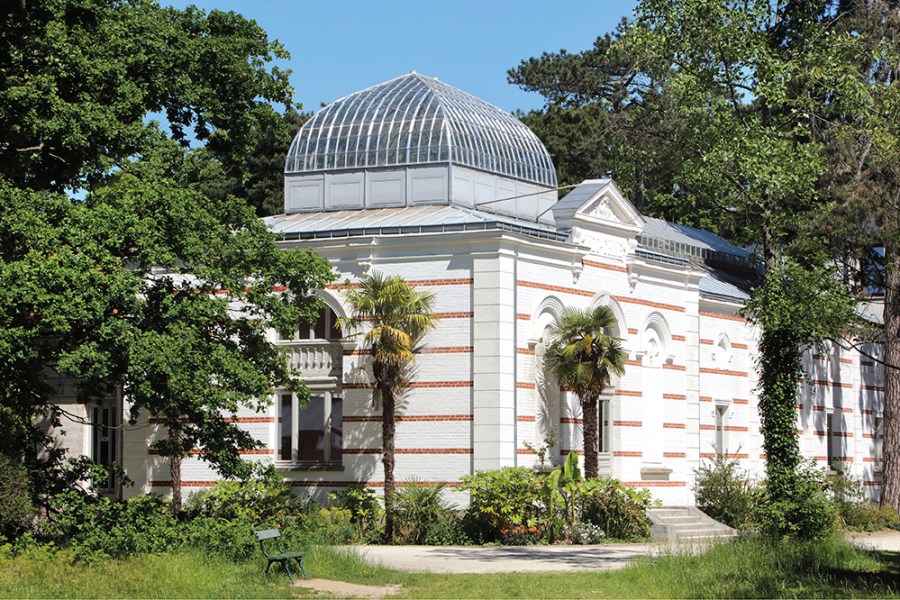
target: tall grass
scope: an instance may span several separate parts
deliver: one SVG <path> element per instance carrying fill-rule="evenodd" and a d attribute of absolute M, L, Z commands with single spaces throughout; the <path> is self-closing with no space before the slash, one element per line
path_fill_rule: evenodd
<path fill-rule="evenodd" d="M 636 597 L 695 598 L 900 597 L 900 555 L 863 552 L 837 537 L 813 543 L 771 543 L 760 539 L 744 538 L 695 553 L 688 549 L 638 561 L 625 569 L 609 572 L 548 573 L 502 573 L 487 575 L 443 575 L 392 571 L 363 562 L 356 554 L 331 547 L 312 547 L 303 560 L 311 577 L 373 585 L 402 584 L 404 596 L 415 598 L 482 598 L 505 597 L 538 598 L 613 598 Z M 41 550 L 14 558 L 0 558 L 0 597 L 33 598 L 144 598 L 148 597 L 167 598 L 270 598 L 312 595 L 309 591 L 290 588 L 286 577 L 279 573 L 264 574 L 265 560 L 257 559 L 237 564 L 196 551 L 135 557 L 127 560 L 72 564 Z"/>

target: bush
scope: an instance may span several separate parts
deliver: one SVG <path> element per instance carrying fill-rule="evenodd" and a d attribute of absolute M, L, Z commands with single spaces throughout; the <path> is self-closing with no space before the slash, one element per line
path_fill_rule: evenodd
<path fill-rule="evenodd" d="M 606 538 L 606 533 L 600 526 L 587 522 L 578 523 L 573 526 L 566 526 L 566 537 L 576 544 L 586 545 L 602 543 Z"/>
<path fill-rule="evenodd" d="M 697 507 L 712 518 L 736 529 L 745 529 L 752 525 L 754 510 L 754 488 L 747 472 L 743 470 L 737 460 L 719 456 L 695 470 L 695 490 Z"/>
<path fill-rule="evenodd" d="M 607 477 L 600 477 L 593 480 L 592 492 L 583 499 L 581 518 L 583 522 L 600 528 L 607 538 L 625 540 L 649 538 L 651 523 L 646 511 L 653 505 L 652 494 L 646 489 L 636 489 L 623 485 L 619 480 Z M 592 531 L 589 537 L 600 540 Z"/>
<path fill-rule="evenodd" d="M 774 538 L 793 537 L 802 540 L 810 540 L 824 538 L 833 532 L 837 512 L 833 502 L 826 494 L 824 477 L 824 473 L 819 467 L 811 460 L 800 464 L 797 470 L 795 485 L 786 499 L 775 501 L 764 490 L 760 495 L 758 518 L 761 530 L 767 535 Z"/>
<path fill-rule="evenodd" d="M 465 516 L 467 533 L 476 543 L 496 541 L 501 538 L 501 529 L 509 531 L 521 525 L 528 527 L 536 526 L 541 509 L 539 483 L 531 469 L 523 467 L 505 467 L 500 469 L 479 471 L 474 474 L 462 477 L 461 489 L 470 492 L 470 504 Z"/>
<path fill-rule="evenodd" d="M 430 530 L 436 525 L 438 521 L 448 510 L 442 496 L 445 485 L 442 483 L 434 485 L 425 485 L 417 476 L 409 479 L 397 489 L 394 504 L 395 511 L 399 528 L 403 533 L 403 539 L 406 543 L 415 544 L 421 544 L 425 543 Z"/>
<path fill-rule="evenodd" d="M 332 492 L 329 497 L 336 502 L 338 507 L 350 512 L 350 520 L 356 529 L 354 537 L 356 541 L 364 541 L 369 540 L 378 535 L 377 523 L 383 511 L 374 490 L 366 487 L 361 484 L 350 484 L 346 490 L 339 492 Z"/>
<path fill-rule="evenodd" d="M 466 533 L 463 526 L 463 521 L 452 510 L 448 510 L 439 516 L 435 523 L 429 528 L 424 543 L 428 545 L 443 546 L 471 545 L 472 541 Z"/>
<path fill-rule="evenodd" d="M 0 453 L 0 536 L 14 538 L 26 530 L 36 514 L 36 511 L 31 501 L 30 484 L 27 471 L 23 465 Z"/>
<path fill-rule="evenodd" d="M 879 507 L 867 501 L 863 489 L 862 480 L 846 473 L 827 479 L 827 490 L 837 512 L 838 526 L 857 531 L 874 531 L 892 527 L 897 528 L 900 524 L 900 515 L 891 507 Z"/>
<path fill-rule="evenodd" d="M 57 519 L 48 526 L 48 531 L 68 541 L 77 558 L 88 560 L 107 557 L 121 558 L 136 554 L 165 552 L 180 547 L 185 540 L 177 520 L 171 513 L 171 503 L 154 495 L 145 495 L 134 497 L 127 502 L 115 501 L 103 496 L 93 497 L 74 492 L 67 492 L 53 498 L 52 507 Z"/>
<path fill-rule="evenodd" d="M 258 552 L 258 541 L 253 531 L 259 528 L 258 522 L 251 522 L 247 520 L 200 516 L 193 519 L 185 525 L 187 539 L 187 543 L 206 552 L 214 552 L 226 558 L 236 561 L 246 560 Z"/>
<path fill-rule="evenodd" d="M 241 481 L 232 481 L 224 480 L 218 481 L 208 490 L 192 494 L 186 504 L 186 511 L 190 517 L 201 516 L 254 523 L 258 526 L 268 522 L 278 522 L 294 509 L 297 501 L 290 488 L 271 466 L 260 476 Z"/>

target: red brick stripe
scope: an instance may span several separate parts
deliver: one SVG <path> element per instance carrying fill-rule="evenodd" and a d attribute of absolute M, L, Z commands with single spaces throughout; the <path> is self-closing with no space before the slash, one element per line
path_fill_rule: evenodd
<path fill-rule="evenodd" d="M 455 346 L 451 347 L 426 347 L 420 350 L 419 353 L 424 354 L 434 354 L 457 353 L 469 353 L 473 350 L 472 346 Z"/>
<path fill-rule="evenodd" d="M 442 422 L 465 421 L 473 421 L 472 415 L 464 414 L 439 414 L 437 415 L 397 415 L 395 418 L 397 422 Z M 381 422 L 381 415 L 348 415 L 343 417 L 343 422 Z"/>
<path fill-rule="evenodd" d="M 472 318 L 474 312 L 468 311 L 470 312 L 444 312 L 434 313 L 434 315 L 437 319 L 441 319 Z"/>
<path fill-rule="evenodd" d="M 668 304 L 650 301 L 624 296 L 613 296 L 616 300 L 622 303 L 627 303 L 674 311 L 683 313 L 687 311 L 684 307 Z"/>
<path fill-rule="evenodd" d="M 724 430 L 726 431 L 737 432 L 748 432 L 749 428 L 745 426 L 724 426 Z"/>
<path fill-rule="evenodd" d="M 642 427 L 642 421 L 618 421 L 614 420 L 612 425 L 619 427 Z"/>
<path fill-rule="evenodd" d="M 712 402 L 712 397 L 708 396 L 700 396 L 699 399 L 700 402 Z"/>
<path fill-rule="evenodd" d="M 615 451 L 611 454 L 615 457 L 642 457 L 642 451 Z"/>
<path fill-rule="evenodd" d="M 226 418 L 221 420 L 228 422 L 242 424 L 265 423 L 275 423 L 275 417 L 237 417 L 235 418 Z M 152 417 L 148 419 L 148 423 L 153 424 L 165 424 L 168 420 L 164 418 Z M 180 419 L 179 422 L 185 424 L 190 423 L 190 419 Z"/>
<path fill-rule="evenodd" d="M 582 262 L 584 266 L 608 270 L 618 272 L 627 273 L 627 268 L 623 266 L 615 265 L 594 261 L 587 259 L 583 259 Z"/>
<path fill-rule="evenodd" d="M 527 321 L 531 320 L 531 315 L 524 313 L 517 313 L 516 316 L 517 319 Z"/>
<path fill-rule="evenodd" d="M 702 367 L 699 369 L 700 373 L 710 374 L 714 374 L 737 377 L 747 377 L 749 373 L 729 370 L 710 368 L 704 368 Z"/>
<path fill-rule="evenodd" d="M 470 381 L 415 381 L 408 384 L 407 388 L 471 388 L 474 382 Z M 371 389 L 373 384 L 343 383 L 343 389 Z"/>
<path fill-rule="evenodd" d="M 710 339 L 705 339 L 701 338 L 700 340 L 700 344 L 703 345 L 714 345 L 714 341 Z"/>
<path fill-rule="evenodd" d="M 686 366 L 684 365 L 672 364 L 664 363 L 662 366 L 663 369 L 682 371 L 686 371 Z"/>
<path fill-rule="evenodd" d="M 716 426 L 714 425 L 710 425 L 702 424 L 698 427 L 703 431 L 716 431 Z"/>
<path fill-rule="evenodd" d="M 734 349 L 748 350 L 748 346 L 747 344 L 739 343 L 732 343 L 731 346 Z"/>
<path fill-rule="evenodd" d="M 749 404 L 749 400 L 745 399 L 734 398 L 733 400 L 733 404 L 740 405 L 747 405 Z"/>
<path fill-rule="evenodd" d="M 634 328 L 628 328 L 627 330 L 628 334 L 633 335 L 635 335 L 639 333 L 638 329 Z"/>
<path fill-rule="evenodd" d="M 522 287 L 538 289 L 548 291 L 552 291 L 587 297 L 593 297 L 594 293 L 589 291 L 573 288 L 546 284 L 522 280 L 518 280 L 516 284 Z"/>
<path fill-rule="evenodd" d="M 535 350 L 532 348 L 517 348 L 516 350 L 517 354 L 530 355 L 535 355 Z"/>
<path fill-rule="evenodd" d="M 293 487 L 345 487 L 359 483 L 367 487 L 376 488 L 384 487 L 384 481 L 366 481 L 362 482 L 325 480 L 285 480 L 285 483 Z M 458 487 L 461 483 L 457 481 L 429 481 L 425 482 L 417 482 L 415 485 L 423 487 L 443 484 L 447 487 L 452 488 Z M 405 482 L 397 482 L 396 485 L 400 487 L 407 486 L 412 484 Z"/>
<path fill-rule="evenodd" d="M 399 454 L 453 455 L 459 455 L 472 454 L 472 448 L 396 448 L 394 453 Z M 345 454 L 382 454 L 382 448 L 346 448 L 341 451 Z"/>
<path fill-rule="evenodd" d="M 686 337 L 682 335 L 680 335 L 672 334 L 671 337 L 673 341 L 679 341 L 683 342 L 686 341 Z"/>
<path fill-rule="evenodd" d="M 181 483 L 181 487 L 211 487 L 217 482 L 213 480 L 207 481 L 183 481 Z M 172 483 L 171 480 L 148 480 L 148 486 L 153 487 L 171 487 Z"/>
<path fill-rule="evenodd" d="M 520 422 L 536 422 L 536 417 L 532 415 L 518 415 L 517 417 L 517 421 Z"/>
<path fill-rule="evenodd" d="M 622 484 L 637 487 L 685 487 L 688 483 L 681 481 L 623 481 Z"/>
<path fill-rule="evenodd" d="M 258 449 L 246 449 L 237 451 L 239 455 L 270 455 L 274 454 L 274 450 L 269 448 L 262 448 Z M 148 448 L 148 454 L 152 456 L 156 456 L 160 454 L 157 448 Z M 189 452 L 188 454 L 197 456 L 201 454 L 201 450 L 195 449 Z"/>
<path fill-rule="evenodd" d="M 642 365 L 641 361 L 629 359 L 625 361 L 625 365 L 628 366 L 641 367 Z"/>
<path fill-rule="evenodd" d="M 617 396 L 638 397 L 642 397 L 642 392 L 640 391 L 618 390 L 615 390 L 615 395 Z"/>
<path fill-rule="evenodd" d="M 583 419 L 581 418 L 565 417 L 561 417 L 559 421 L 562 424 L 573 424 L 577 425 L 579 424 L 583 424 Z"/>
<path fill-rule="evenodd" d="M 686 424 L 682 423 L 663 423 L 663 428 L 672 429 L 686 429 Z"/>
<path fill-rule="evenodd" d="M 861 387 L 862 390 L 867 391 L 883 392 L 885 387 L 881 386 L 877 386 L 863 385 Z"/>
<path fill-rule="evenodd" d="M 686 453 L 682 452 L 664 452 L 663 455 L 664 458 L 686 458 Z"/>
<path fill-rule="evenodd" d="M 663 399 L 676 400 L 682 401 L 686 400 L 686 395 L 680 394 L 663 393 Z"/>
<path fill-rule="evenodd" d="M 536 384 L 528 382 L 516 382 L 516 387 L 520 389 L 534 389 L 536 388 Z"/>
<path fill-rule="evenodd" d="M 811 383 L 827 387 L 839 387 L 847 389 L 852 389 L 852 384 L 846 383 L 835 382 L 831 382 L 824 380 L 811 380 Z"/>

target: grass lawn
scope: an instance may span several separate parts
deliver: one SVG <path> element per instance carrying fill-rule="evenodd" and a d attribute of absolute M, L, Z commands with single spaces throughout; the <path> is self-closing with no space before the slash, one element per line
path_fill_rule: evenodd
<path fill-rule="evenodd" d="M 402 584 L 405 597 L 449 598 L 530 597 L 563 598 L 605 597 L 900 597 L 900 555 L 865 553 L 838 539 L 808 544 L 770 545 L 757 540 L 745 539 L 715 547 L 700 556 L 674 555 L 640 561 L 624 570 L 602 573 L 548 573 L 477 575 L 437 575 L 405 573 L 372 567 L 358 559 L 325 547 L 309 551 L 305 564 L 312 577 L 366 584 Z M 0 597 L 31 598 L 135 597 L 182 598 L 212 597 L 255 598 L 300 597 L 310 593 L 289 587 L 285 575 L 263 575 L 264 560 L 236 564 L 194 551 L 74 565 L 40 550 L 26 556 L 0 559 Z"/>

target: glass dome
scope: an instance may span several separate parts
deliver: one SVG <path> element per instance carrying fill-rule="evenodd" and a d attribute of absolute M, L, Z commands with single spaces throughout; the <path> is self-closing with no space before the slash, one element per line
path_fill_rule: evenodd
<path fill-rule="evenodd" d="M 558 187 L 556 175 L 550 155 L 535 134 L 510 113 L 435 79 L 413 72 L 344 97 L 326 106 L 305 124 L 295 138 L 288 152 L 285 173 L 437 163 L 455 163 L 552 188 Z"/>

